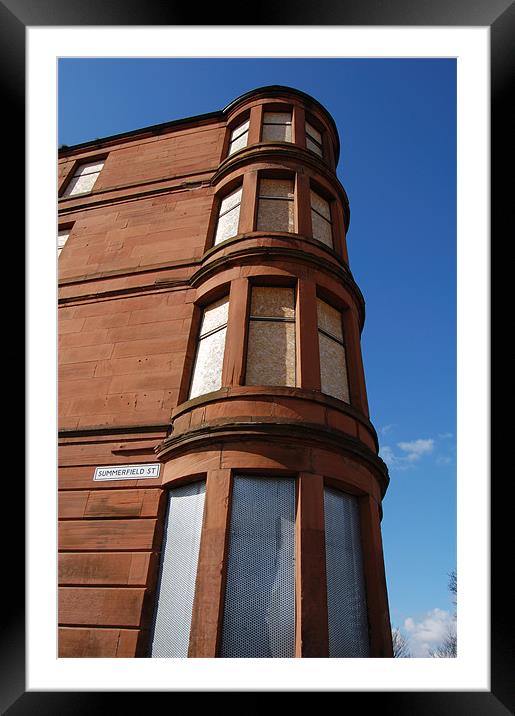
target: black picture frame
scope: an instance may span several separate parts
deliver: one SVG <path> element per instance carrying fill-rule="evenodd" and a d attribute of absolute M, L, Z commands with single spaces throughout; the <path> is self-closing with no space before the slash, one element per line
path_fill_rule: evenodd
<path fill-rule="evenodd" d="M 513 202 L 508 180 L 513 170 L 506 148 L 510 146 L 513 116 L 509 111 L 510 83 L 514 76 L 513 39 L 515 35 L 515 4 L 507 0 L 497 0 L 483 3 L 460 0 L 391 0 L 387 2 L 380 0 L 313 0 L 303 3 L 273 3 L 266 0 L 259 4 L 259 11 L 247 20 L 225 8 L 225 16 L 221 17 L 219 4 L 202 9 L 202 25 L 246 25 L 435 26 L 490 27 L 491 37 L 491 235 L 500 237 L 501 224 Z M 198 8 L 152 0 L 141 3 L 136 0 L 88 0 L 0 0 L 0 79 L 4 104 L 4 154 L 9 162 L 8 203 L 11 212 L 18 204 L 18 233 L 25 211 L 23 194 L 18 187 L 24 186 L 25 106 L 25 32 L 27 27 L 96 25 L 181 26 L 197 25 Z M 361 708 L 380 709 L 382 713 L 415 716 L 450 714 L 454 716 L 505 716 L 514 710 L 511 596 L 505 575 L 511 571 L 506 564 L 509 519 L 503 512 L 509 503 L 510 475 L 492 477 L 491 490 L 491 691 L 465 691 L 343 692 L 344 708 L 358 696 Z M 4 605 L 2 609 L 4 620 L 0 652 L 1 712 L 14 716 L 22 714 L 89 714 L 122 709 L 121 692 L 25 691 L 25 609 L 23 556 L 25 540 L 22 519 L 12 521 L 3 544 Z M 24 490 L 19 479 L 9 493 L 10 509 L 21 515 L 25 503 Z M 136 708 L 143 703 L 139 692 L 129 692 L 130 705 Z M 11 319 L 10 331 L 20 324 Z M 142 692 L 145 700 L 156 692 Z M 238 23 L 230 22 L 229 17 L 238 17 Z"/>

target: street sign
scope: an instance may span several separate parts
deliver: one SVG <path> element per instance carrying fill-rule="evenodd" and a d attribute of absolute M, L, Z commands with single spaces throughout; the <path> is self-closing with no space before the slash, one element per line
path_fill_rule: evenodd
<path fill-rule="evenodd" d="M 161 464 L 157 463 L 151 464 L 140 464 L 116 466 L 108 466 L 96 467 L 93 480 L 97 481 L 138 479 L 150 479 L 159 477 Z"/>

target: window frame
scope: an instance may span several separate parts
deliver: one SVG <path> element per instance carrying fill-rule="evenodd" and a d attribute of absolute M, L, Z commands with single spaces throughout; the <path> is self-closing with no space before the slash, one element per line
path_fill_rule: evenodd
<path fill-rule="evenodd" d="M 363 502 L 369 496 L 351 484 L 330 478 L 323 477 L 323 492 L 322 496 L 324 519 L 324 547 L 326 562 L 326 592 L 328 639 L 328 658 L 346 658 L 331 655 L 331 648 L 334 641 L 331 637 L 331 633 L 335 626 L 334 620 L 331 624 L 331 613 L 335 605 L 331 598 L 334 594 L 334 590 L 329 590 L 330 579 L 329 575 L 330 567 L 327 547 L 328 543 L 327 498 L 332 494 L 338 493 L 351 499 L 354 505 L 353 510 L 358 522 L 356 531 L 357 539 L 353 546 L 358 545 L 361 594 L 364 604 L 364 610 L 361 616 L 364 620 L 363 644 L 366 648 L 367 654 L 347 658 L 372 658 L 370 635 L 371 624 L 370 611 L 370 601 L 368 591 L 367 566 L 370 559 L 370 555 L 363 537 Z M 356 561 L 356 552 L 354 549 L 353 554 L 355 567 Z"/>
<path fill-rule="evenodd" d="M 223 368 L 225 356 L 227 337 L 227 332 L 229 324 L 230 292 L 227 292 L 198 307 L 199 311 L 198 322 L 196 326 L 195 351 L 191 363 L 190 373 L 185 400 L 187 401 L 196 399 L 215 391 L 208 391 L 199 393 L 195 395 L 191 395 L 197 367 L 200 347 L 203 340 L 210 337 L 220 331 L 225 329 L 224 351 L 220 367 L 220 387 L 215 390 L 220 390 L 223 386 Z M 226 298 L 227 306 L 227 317 L 225 322 L 209 330 L 202 334 L 202 326 L 206 310 L 218 303 L 223 302 Z"/>
<path fill-rule="evenodd" d="M 188 629 L 188 653 L 193 622 L 196 593 L 196 581 L 200 567 L 200 559 L 202 540 L 205 527 L 207 492 L 208 488 L 207 473 L 190 477 L 185 481 L 169 483 L 161 498 L 165 505 L 163 512 L 163 523 L 165 527 L 161 536 L 161 552 L 155 578 L 155 588 L 153 597 L 152 614 L 146 655 L 150 658 L 156 658 L 153 653 L 157 624 L 159 616 L 160 599 L 162 595 L 162 583 L 166 559 L 176 555 L 170 550 L 166 549 L 170 547 L 168 531 L 171 522 L 170 515 L 172 505 L 173 491 L 192 486 L 203 486 L 202 515 L 197 525 L 192 526 L 198 528 L 198 552 L 196 556 L 196 567 L 193 580 L 191 605 L 192 611 Z M 169 563 L 165 566 L 169 569 L 173 564 Z"/>
<path fill-rule="evenodd" d="M 297 308 L 299 287 L 298 282 L 286 284 L 264 283 L 250 283 L 249 288 L 248 311 L 246 323 L 245 348 L 245 365 L 243 385 L 248 386 L 261 385 L 264 387 L 297 387 L 297 382 L 299 374 L 298 363 L 298 331 L 297 320 L 298 312 Z M 272 322 L 277 323 L 293 323 L 294 327 L 294 348 L 295 352 L 294 369 L 294 381 L 293 385 L 280 385 L 265 383 L 256 383 L 250 384 L 247 382 L 248 374 L 248 362 L 251 321 L 268 323 Z M 272 289 L 276 288 L 285 289 L 290 289 L 293 293 L 293 317 L 271 316 L 252 316 L 252 293 L 255 288 L 265 288 Z"/>
<path fill-rule="evenodd" d="M 320 392 L 329 397 L 343 402 L 348 405 L 352 405 L 351 396 L 351 385 L 349 371 L 349 365 L 344 316 L 342 308 L 336 306 L 325 298 L 317 294 L 316 299 L 317 331 L 317 336 L 320 371 Z M 330 340 L 336 343 L 342 347 L 345 366 L 345 372 L 348 400 L 345 400 L 324 391 L 322 385 L 322 358 L 320 354 L 320 333 Z M 325 304 L 335 311 L 339 314 L 342 337 L 341 339 L 328 331 L 320 327 L 318 308 L 318 301 Z"/>
<path fill-rule="evenodd" d="M 255 228 L 255 230 L 264 233 L 269 232 L 273 232 L 293 234 L 297 233 L 297 208 L 296 173 L 282 172 L 279 174 L 275 174 L 267 172 L 259 172 L 256 191 Z M 293 218 L 292 225 L 292 229 L 277 229 L 263 228 L 259 226 L 259 213 L 261 200 L 280 201 L 291 202 L 293 208 L 292 213 Z M 291 194 L 291 198 L 282 196 L 266 195 L 261 194 L 262 180 L 269 181 L 290 181 L 292 187 Z"/>
<path fill-rule="evenodd" d="M 334 205 L 334 198 L 329 196 L 325 193 L 320 191 L 317 186 L 310 183 L 309 190 L 310 217 L 311 219 L 311 237 L 315 240 L 334 251 L 335 249 L 335 236 L 334 231 L 335 221 L 333 203 Z M 314 212 L 329 225 L 330 231 L 331 243 L 328 244 L 314 235 L 313 224 L 313 212 Z M 329 219 L 326 217 L 315 208 L 312 201 L 312 196 L 313 194 L 327 203 L 330 217 Z"/>
<path fill-rule="evenodd" d="M 226 557 L 224 564 L 224 585 L 220 601 L 220 609 L 221 615 L 217 656 L 224 658 L 233 658 L 233 655 L 223 656 L 225 630 L 228 626 L 229 620 L 227 616 L 228 601 L 230 579 L 229 570 L 234 568 L 236 562 L 231 563 L 230 559 L 233 518 L 236 501 L 234 496 L 237 480 L 291 481 L 293 490 L 292 498 L 292 543 L 293 561 L 290 574 L 293 597 L 291 620 L 292 620 L 292 653 L 289 658 L 294 658 L 297 647 L 297 593 L 300 587 L 298 576 L 297 565 L 299 542 L 298 538 L 299 516 L 297 509 L 297 500 L 299 481 L 299 476 L 297 472 L 276 471 L 265 469 L 251 472 L 244 469 L 232 468 L 231 473 L 231 484 L 227 516 L 225 553 Z M 244 655 L 239 658 L 249 658 Z M 269 658 L 282 658 L 273 656 Z M 253 657 L 257 658 L 268 658 L 266 657 Z"/>
<path fill-rule="evenodd" d="M 241 121 L 242 117 L 237 118 L 238 124 L 234 122 L 229 126 L 229 132 L 227 148 L 226 154 L 226 158 L 230 158 L 234 154 L 248 147 L 248 140 L 250 129 L 250 115 Z M 243 135 L 243 134 L 247 134 L 247 140 L 246 144 L 242 147 L 231 152 L 231 147 L 233 143 Z M 233 136 L 235 132 L 237 132 L 244 124 L 247 124 L 247 129 L 236 136 Z"/>
<path fill-rule="evenodd" d="M 262 117 L 260 139 L 261 143 L 273 143 L 275 142 L 294 143 L 294 138 L 293 133 L 294 129 L 293 122 L 293 107 L 289 105 L 282 107 L 264 107 Z M 264 130 L 265 126 L 279 126 L 290 127 L 290 139 L 268 139 L 264 137 L 265 132 Z M 271 114 L 288 114 L 291 120 L 284 122 L 266 122 L 266 116 Z"/>
<path fill-rule="evenodd" d="M 92 192 L 100 174 L 104 168 L 108 155 L 104 154 L 105 155 L 94 157 L 89 157 L 86 159 L 77 160 L 67 176 L 61 188 L 60 194 L 60 198 L 72 198 L 89 195 Z M 89 172 L 92 174 L 96 174 L 97 176 L 91 188 L 87 191 L 72 193 L 67 193 L 72 181 L 78 176 L 77 172 L 85 165 L 89 165 L 92 164 L 102 164 L 101 168 L 96 172 Z"/>
<path fill-rule="evenodd" d="M 243 199 L 243 176 L 241 180 L 230 188 L 217 195 L 216 200 L 214 205 L 215 211 L 213 230 L 212 247 L 218 246 L 224 242 L 229 240 L 238 235 L 241 215 L 241 210 Z M 217 236 L 221 218 L 237 208 L 238 208 L 238 227 L 237 233 L 217 241 Z M 238 203 L 222 213 L 222 205 L 225 200 L 238 191 L 240 192 L 240 198 Z"/>
<path fill-rule="evenodd" d="M 58 224 L 57 239 L 57 250 L 58 248 L 57 258 L 59 258 L 65 246 L 68 241 L 73 228 L 75 222 L 71 221 L 73 222 L 69 222 Z M 68 235 L 62 247 L 59 247 L 59 235 L 64 232 L 68 232 Z"/>
<path fill-rule="evenodd" d="M 59 258 L 68 240 L 70 235 L 71 229 L 64 228 L 58 230 L 57 241 L 57 257 Z M 62 238 L 61 234 L 66 234 L 66 237 L 62 243 L 62 246 L 60 243 L 60 239 Z"/>
<path fill-rule="evenodd" d="M 325 159 L 324 152 L 324 131 L 319 125 L 314 123 L 311 118 L 305 117 L 305 126 L 304 126 L 306 145 L 306 149 L 320 157 L 321 159 Z M 319 142 L 308 130 L 308 126 L 309 127 L 316 131 L 320 136 L 321 138 Z M 308 139 L 320 149 L 320 154 L 308 146 Z"/>

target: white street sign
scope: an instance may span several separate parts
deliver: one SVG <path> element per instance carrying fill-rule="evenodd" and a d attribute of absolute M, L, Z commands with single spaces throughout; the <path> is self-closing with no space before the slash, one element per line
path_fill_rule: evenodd
<path fill-rule="evenodd" d="M 113 480 L 144 479 L 150 479 L 159 477 L 161 464 L 159 463 L 151 464 L 140 464 L 116 466 L 110 466 L 96 467 L 93 480 L 97 481 Z"/>

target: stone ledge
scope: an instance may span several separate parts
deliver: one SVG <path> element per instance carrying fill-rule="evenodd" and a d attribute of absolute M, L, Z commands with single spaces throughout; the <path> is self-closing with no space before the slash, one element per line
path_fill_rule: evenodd
<path fill-rule="evenodd" d="M 300 443 L 304 446 L 322 446 L 340 453 L 349 453 L 363 462 L 371 469 L 380 486 L 383 497 L 389 484 L 388 468 L 383 460 L 359 440 L 333 428 L 318 424 L 295 422 L 284 419 L 259 418 L 254 416 L 240 419 L 221 419 L 200 425 L 176 436 L 172 435 L 155 448 L 155 453 L 161 462 L 172 460 L 178 454 L 183 455 L 190 450 L 207 449 L 212 445 L 242 443 L 253 441 Z"/>

